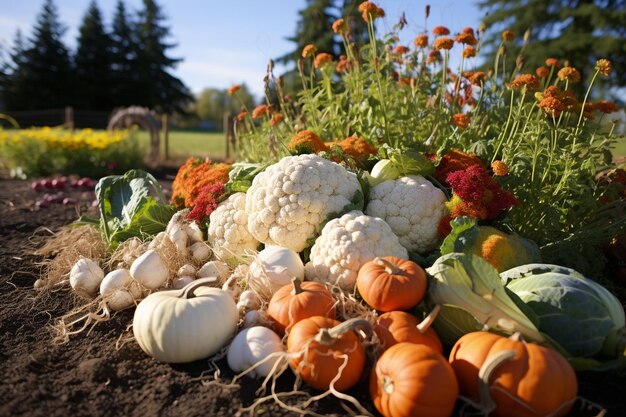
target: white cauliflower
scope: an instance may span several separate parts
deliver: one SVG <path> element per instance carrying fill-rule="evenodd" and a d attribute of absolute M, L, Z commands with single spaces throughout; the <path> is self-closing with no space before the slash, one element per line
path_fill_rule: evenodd
<path fill-rule="evenodd" d="M 319 225 L 325 221 L 329 214 L 342 212 L 362 191 L 356 175 L 337 164 L 316 155 L 307 154 L 296 156 L 286 156 L 277 163 L 270 166 L 255 177 L 246 195 L 246 211 L 248 215 L 248 229 L 258 240 L 268 245 L 278 245 L 299 252 L 306 248 L 308 239 L 316 237 L 319 232 Z"/>
<path fill-rule="evenodd" d="M 379 256 L 394 256 L 405 259 L 409 258 L 407 252 L 389 226 L 382 219 L 365 215 L 361 211 L 353 210 L 339 218 L 329 221 L 324 227 L 321 234 L 317 239 L 311 249 L 310 260 L 305 266 L 305 273 L 308 280 L 333 283 L 348 291 L 353 291 L 359 269 L 363 264 Z"/>
<path fill-rule="evenodd" d="M 368 215 L 379 217 L 386 221 L 394 232 L 399 238 L 401 243 L 406 249 L 420 253 L 427 252 L 437 247 L 439 238 L 437 232 L 439 222 L 447 212 L 445 205 L 446 199 L 445 194 L 422 176 L 408 176 L 393 180 L 386 181 L 370 189 L 369 201 L 365 211 Z"/>
<path fill-rule="evenodd" d="M 245 210 L 246 198 L 246 194 L 241 192 L 231 195 L 224 201 L 211 213 L 209 218 L 208 237 L 207 239 L 217 257 L 222 260 L 227 261 L 231 260 L 234 256 L 251 251 L 255 251 L 259 243 L 248 230 L 248 216 Z"/>

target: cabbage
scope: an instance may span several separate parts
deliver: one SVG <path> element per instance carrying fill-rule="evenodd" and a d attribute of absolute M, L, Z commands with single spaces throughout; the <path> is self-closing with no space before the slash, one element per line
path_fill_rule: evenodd
<path fill-rule="evenodd" d="M 573 357 L 591 357 L 601 352 L 614 357 L 624 355 L 623 346 L 619 346 L 619 338 L 626 323 L 624 310 L 619 300 L 604 287 L 569 268 L 546 264 L 528 264 L 508 270 L 500 274 L 503 283 L 532 309 L 539 319 L 539 329 L 555 341 Z"/>
<path fill-rule="evenodd" d="M 445 344 L 452 344 L 464 334 L 478 330 L 488 330 L 508 335 L 518 332 L 528 341 L 546 342 L 545 338 L 539 331 L 531 318 L 532 312 L 523 310 L 524 304 L 513 294 L 508 293 L 496 269 L 481 257 L 475 255 L 462 253 L 450 253 L 439 258 L 427 271 L 432 277 L 429 287 L 428 298 L 430 303 L 443 305 L 433 325 L 435 330 Z"/>

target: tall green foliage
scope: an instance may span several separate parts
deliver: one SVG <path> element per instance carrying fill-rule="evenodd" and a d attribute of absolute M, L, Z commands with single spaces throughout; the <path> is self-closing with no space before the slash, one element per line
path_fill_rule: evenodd
<path fill-rule="evenodd" d="M 74 59 L 76 70 L 75 86 L 77 86 L 75 100 L 75 105 L 82 109 L 91 110 L 110 110 L 112 103 L 110 93 L 112 83 L 111 70 L 111 39 L 105 29 L 101 14 L 96 2 L 92 0 L 80 26 L 77 49 Z"/>
<path fill-rule="evenodd" d="M 33 110 L 47 108 L 63 107 L 69 103 L 73 91 L 71 62 L 68 50 L 61 40 L 66 29 L 59 20 L 57 9 L 53 0 L 45 0 L 33 31 L 33 34 L 27 45 L 18 46 L 19 50 L 14 51 L 14 70 L 7 81 L 10 87 L 4 97 L 6 107 L 12 109 Z"/>
<path fill-rule="evenodd" d="M 137 53 L 137 69 L 140 78 L 135 93 L 139 104 L 163 111 L 183 111 L 185 104 L 193 99 L 188 89 L 181 80 L 172 75 L 169 71 L 175 68 L 181 59 L 168 56 L 168 50 L 176 45 L 166 42 L 170 35 L 170 29 L 162 23 L 165 19 L 158 4 L 153 0 L 143 0 L 143 9 L 139 12 L 136 30 L 137 39 L 140 47 Z"/>
<path fill-rule="evenodd" d="M 135 103 L 136 88 L 134 86 L 140 78 L 137 69 L 137 54 L 139 49 L 134 30 L 134 24 L 129 17 L 123 0 L 118 0 L 112 22 L 110 35 L 112 44 L 111 47 L 111 73 L 112 83 L 110 95 L 113 106 L 117 107 L 130 105 Z"/>
<path fill-rule="evenodd" d="M 598 58 L 606 58 L 612 61 L 616 68 L 624 68 L 626 64 L 626 0 L 520 0 L 516 1 L 500 0 L 480 0 L 478 6 L 487 12 L 484 21 L 488 29 L 486 40 L 486 45 L 492 45 L 492 56 L 495 56 L 502 29 L 511 29 L 516 35 L 516 42 L 506 54 L 508 68 L 512 68 L 522 45 L 522 36 L 529 28 L 531 32 L 529 43 L 523 52 L 524 72 L 533 72 L 538 66 L 543 65 L 546 57 L 553 57 L 569 63 L 583 72 L 583 78 Z M 607 83 L 613 86 L 626 86 L 626 71 L 616 71 Z"/>

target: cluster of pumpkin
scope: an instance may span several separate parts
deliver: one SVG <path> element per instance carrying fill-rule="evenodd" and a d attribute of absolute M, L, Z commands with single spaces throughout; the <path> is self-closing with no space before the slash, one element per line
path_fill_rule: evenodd
<path fill-rule="evenodd" d="M 242 303 L 257 308 L 260 298 L 251 303 L 250 295 L 207 286 L 215 282 L 214 277 L 196 280 L 181 290 L 156 292 L 142 301 L 136 309 L 133 329 L 137 341 L 144 351 L 164 362 L 188 362 L 211 356 L 228 345 L 228 364 L 236 371 L 256 370 L 251 375 L 266 376 L 277 369 L 279 360 L 288 361 L 291 368 L 303 381 L 315 389 L 346 392 L 360 381 L 367 365 L 366 349 L 369 345 L 378 358 L 369 375 L 370 396 L 377 410 L 385 417 L 424 415 L 434 417 L 451 415 L 460 394 L 483 412 L 498 416 L 564 416 L 572 407 L 577 395 L 577 382 L 574 370 L 560 354 L 548 348 L 525 342 L 518 337 L 507 338 L 488 332 L 467 333 L 453 346 L 448 361 L 443 355 L 442 345 L 435 331 L 429 327 L 437 313 L 437 307 L 421 321 L 414 315 L 407 312 L 421 302 L 426 292 L 427 280 L 425 271 L 412 261 L 387 256 L 368 262 L 358 271 L 357 290 L 366 304 L 380 313 L 376 319 L 357 317 L 340 322 L 336 319 L 338 302 L 325 284 L 301 280 L 297 277 L 276 291 L 267 304 L 265 326 L 254 325 L 244 329 L 231 340 L 239 325 Z M 239 310 L 234 298 L 239 297 Z"/>

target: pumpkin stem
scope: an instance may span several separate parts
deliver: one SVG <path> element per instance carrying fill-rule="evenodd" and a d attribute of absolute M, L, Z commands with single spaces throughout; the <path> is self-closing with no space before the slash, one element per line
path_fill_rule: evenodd
<path fill-rule="evenodd" d="M 354 331 L 361 330 L 365 332 L 368 339 L 372 336 L 373 332 L 371 323 L 365 319 L 354 318 L 341 323 L 333 328 L 324 328 L 319 331 L 315 338 L 319 342 L 326 345 L 332 344 L 344 334 L 350 331 Z"/>
<path fill-rule="evenodd" d="M 293 287 L 293 289 L 292 294 L 295 295 L 302 293 L 303 291 L 301 284 L 301 281 L 296 277 L 295 277 L 291 280 Z"/>
<path fill-rule="evenodd" d="M 217 277 L 208 277 L 199 279 L 193 281 L 181 289 L 179 294 L 177 298 L 190 299 L 195 297 L 194 291 L 198 288 L 204 286 L 209 286 L 217 281 Z"/>
<path fill-rule="evenodd" d="M 384 266 L 386 271 L 386 272 L 392 275 L 404 275 L 405 271 L 386 259 L 380 257 L 376 257 L 373 262 L 377 264 L 377 265 Z"/>
<path fill-rule="evenodd" d="M 425 333 L 435 320 L 439 313 L 441 309 L 441 305 L 437 304 L 421 322 L 416 326 L 418 331 L 423 334 L 424 333 Z"/>
<path fill-rule="evenodd" d="M 510 336 L 509 339 L 514 341 L 525 342 L 525 341 L 521 333 L 520 332 L 516 332 Z"/>
<path fill-rule="evenodd" d="M 504 363 L 512 360 L 516 354 L 514 350 L 503 350 L 494 355 L 490 356 L 481 367 L 478 374 L 478 384 L 480 400 L 480 405 L 481 403 L 483 413 L 487 415 L 496 409 L 496 405 L 491 396 L 489 381 L 493 373 L 498 367 Z"/>

